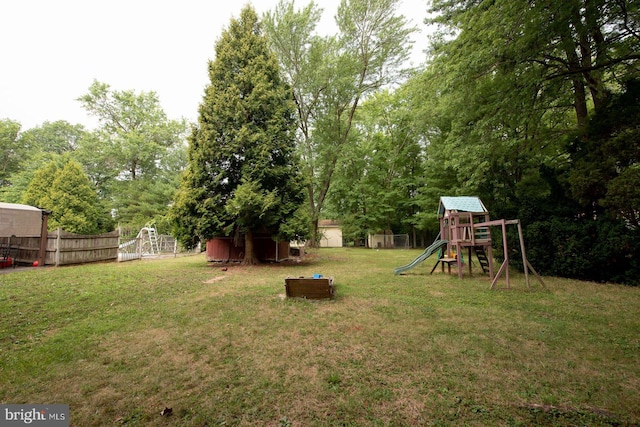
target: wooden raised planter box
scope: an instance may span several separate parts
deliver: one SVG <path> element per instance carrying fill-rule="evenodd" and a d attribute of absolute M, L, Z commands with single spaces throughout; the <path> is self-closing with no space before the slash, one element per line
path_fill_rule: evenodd
<path fill-rule="evenodd" d="M 286 296 L 293 298 L 320 299 L 332 299 L 335 295 L 335 291 L 333 283 L 333 278 L 318 278 L 304 277 L 294 278 L 286 277 L 285 282 Z"/>

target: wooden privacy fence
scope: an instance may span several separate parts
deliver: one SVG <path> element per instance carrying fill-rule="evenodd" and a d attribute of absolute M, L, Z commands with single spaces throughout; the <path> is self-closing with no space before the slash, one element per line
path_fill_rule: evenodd
<path fill-rule="evenodd" d="M 109 261 L 124 261 L 140 259 L 146 256 L 157 256 L 171 253 L 176 255 L 178 248 L 175 239 L 169 235 L 157 235 L 157 250 L 151 254 L 145 251 L 144 239 L 136 236 L 121 234 L 123 230 L 116 230 L 112 232 L 98 235 L 83 235 L 71 233 L 58 228 L 55 232 L 48 232 L 47 237 L 44 264 L 57 266 Z M 17 264 L 26 264 L 30 265 L 35 261 L 40 259 L 41 237 L 30 237 L 12 236 L 10 237 L 0 237 L 0 246 L 11 246 L 10 254 Z"/>
<path fill-rule="evenodd" d="M 11 237 L 0 237 L 0 246 L 10 245 L 10 255 L 14 260 L 14 262 L 24 264 L 31 264 L 39 258 L 40 248 L 40 237 L 17 237 L 13 236 Z"/>
<path fill-rule="evenodd" d="M 65 265 L 107 261 L 114 261 L 118 259 L 118 252 L 119 232 L 115 231 L 108 233 L 97 235 L 81 235 L 67 232 L 58 228 L 57 231 L 48 233 L 45 264 L 58 266 Z"/>
<path fill-rule="evenodd" d="M 97 235 L 81 235 L 68 232 L 59 229 L 47 234 L 45 265 L 66 265 L 86 263 L 117 260 L 118 256 L 118 231 Z M 12 256 L 17 264 L 31 264 L 40 258 L 41 237 L 27 237 L 13 236 L 9 238 L 0 236 L 0 244 L 10 244 Z"/>

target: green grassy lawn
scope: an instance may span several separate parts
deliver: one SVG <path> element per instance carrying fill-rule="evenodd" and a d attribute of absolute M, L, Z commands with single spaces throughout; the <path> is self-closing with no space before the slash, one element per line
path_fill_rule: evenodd
<path fill-rule="evenodd" d="M 377 251 L 360 249 L 317 250 L 298 265 L 229 266 L 228 271 L 206 263 L 203 255 L 163 260 L 39 269 L 0 275 L 0 403 L 69 403 L 72 426 L 131 425 L 166 426 L 270 425 L 274 426 L 555 425 L 632 425 L 640 423 L 640 289 L 545 277 L 546 291 L 533 279 L 528 290 L 521 275 L 512 270 L 511 290 L 490 290 L 487 276 L 463 277 L 429 272 L 436 259 L 430 259 L 403 276 L 393 276 L 393 268 L 410 262 L 420 250 Z M 284 277 L 309 276 L 315 272 L 335 277 L 337 299 L 317 302 L 284 299 Z M 170 417 L 159 415 L 165 406 L 174 409 Z"/>

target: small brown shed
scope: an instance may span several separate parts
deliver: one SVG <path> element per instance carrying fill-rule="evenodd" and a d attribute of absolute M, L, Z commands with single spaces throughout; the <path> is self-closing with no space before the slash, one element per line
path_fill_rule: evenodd
<path fill-rule="evenodd" d="M 244 238 L 237 243 L 233 237 L 216 237 L 206 241 L 206 259 L 210 262 L 241 262 L 244 258 Z M 275 241 L 270 234 L 264 233 L 254 233 L 254 249 L 256 256 L 260 261 L 275 262 L 279 262 L 288 259 L 290 246 L 288 241 Z"/>

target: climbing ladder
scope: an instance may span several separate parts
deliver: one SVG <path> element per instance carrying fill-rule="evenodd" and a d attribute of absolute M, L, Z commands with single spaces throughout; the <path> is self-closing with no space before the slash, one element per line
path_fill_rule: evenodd
<path fill-rule="evenodd" d="M 476 256 L 482 269 L 485 274 L 489 272 L 489 261 L 483 246 L 475 246 L 474 248 Z"/>
<path fill-rule="evenodd" d="M 158 242 L 157 232 L 153 224 L 146 224 L 140 231 L 137 236 L 141 242 L 142 254 L 155 255 L 160 253 Z"/>

